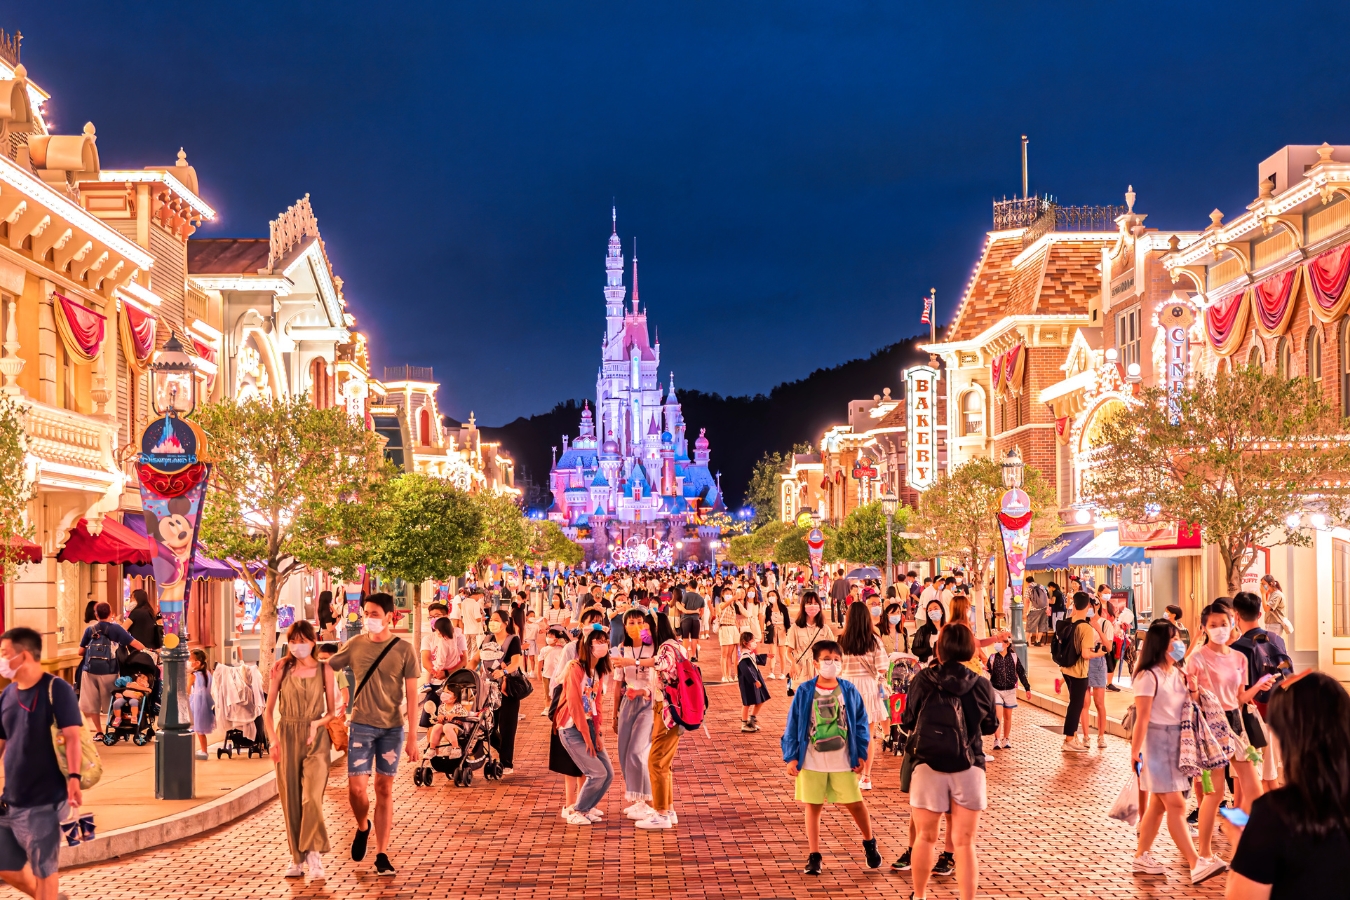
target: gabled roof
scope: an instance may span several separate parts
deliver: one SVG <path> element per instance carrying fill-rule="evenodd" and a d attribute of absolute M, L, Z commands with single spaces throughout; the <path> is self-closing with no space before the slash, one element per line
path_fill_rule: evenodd
<path fill-rule="evenodd" d="M 605 478 L 602 471 L 597 470 L 595 475 L 590 485 L 592 487 L 608 487 L 609 483 Z"/>

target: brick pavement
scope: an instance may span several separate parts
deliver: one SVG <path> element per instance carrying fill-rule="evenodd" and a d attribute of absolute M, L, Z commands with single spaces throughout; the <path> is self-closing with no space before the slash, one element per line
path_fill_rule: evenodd
<path fill-rule="evenodd" d="M 711 683 L 710 735 L 686 735 L 676 760 L 676 801 L 681 823 L 671 831 L 637 832 L 623 817 L 620 779 L 605 803 L 605 823 L 587 828 L 569 827 L 559 819 L 560 780 L 547 772 L 547 735 L 540 689 L 526 700 L 514 775 L 498 785 L 478 779 L 467 789 L 456 789 L 441 777 L 432 788 L 414 788 L 406 763 L 395 788 L 395 878 L 378 880 L 372 873 L 374 850 L 358 865 L 347 856 L 353 827 L 346 801 L 345 771 L 333 770 L 326 807 L 333 852 L 327 855 L 328 881 L 317 885 L 279 877 L 289 859 L 275 801 L 239 822 L 199 837 L 126 858 L 63 873 L 62 886 L 75 898 L 327 898 L 556 898 L 581 895 L 590 880 L 594 898 L 709 900 L 720 898 L 909 897 L 910 877 L 889 872 L 889 864 L 904 846 L 909 812 L 897 792 L 898 760 L 884 755 L 873 774 L 878 787 L 867 797 L 886 863 L 876 872 L 861 867 L 858 837 L 845 813 L 827 810 L 824 830 L 825 874 L 817 879 L 798 874 L 806 854 L 798 807 L 779 761 L 779 738 L 786 707 L 782 682 L 769 682 L 774 698 L 764 711 L 761 734 L 740 735 L 736 687 Z M 998 751 L 990 764 L 991 804 L 979 831 L 981 898 L 1221 897 L 1223 875 L 1193 889 L 1164 830 L 1154 851 L 1171 869 L 1165 877 L 1130 874 L 1134 830 L 1104 815 L 1122 782 L 1129 747 L 1114 737 L 1106 750 L 1064 759 L 1058 748 L 1060 736 L 1040 726 L 1057 724 L 1053 716 L 1024 704 L 1018 711 L 1013 751 Z M 954 879 L 944 879 L 930 888 L 929 897 L 956 897 Z M 1227 856 L 1228 846 L 1219 838 L 1215 845 Z"/>

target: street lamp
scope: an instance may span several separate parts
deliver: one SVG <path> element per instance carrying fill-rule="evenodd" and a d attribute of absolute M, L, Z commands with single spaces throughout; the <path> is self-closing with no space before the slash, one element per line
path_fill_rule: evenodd
<path fill-rule="evenodd" d="M 197 395 L 194 360 L 187 352 L 175 333 L 172 333 L 149 367 L 152 383 L 151 401 L 157 415 L 189 416 L 195 409 Z"/>
<path fill-rule="evenodd" d="M 898 499 L 894 493 L 888 490 L 879 497 L 886 522 L 886 566 L 884 582 L 884 588 L 888 590 L 891 585 L 893 565 L 892 560 L 892 534 L 893 518 L 898 508 Z"/>
<path fill-rule="evenodd" d="M 1001 463 L 1003 483 L 1006 489 L 1011 490 L 1020 488 L 1023 482 L 1024 468 L 1024 463 L 1017 448 L 1013 447 Z"/>
<path fill-rule="evenodd" d="M 711 553 L 710 558 L 710 565 L 712 569 L 716 570 L 716 552 L 721 542 L 715 539 L 710 542 L 710 549 Z"/>
<path fill-rule="evenodd" d="M 1022 489 L 1025 467 L 1019 451 L 1014 446 L 1001 463 L 1002 478 L 1006 491 L 1001 499 L 999 521 L 1003 541 L 1011 595 L 1011 629 L 1013 649 L 1025 668 L 1027 664 L 1027 648 L 1025 631 L 1022 583 L 1025 572 L 1025 561 L 1028 550 L 1031 513 L 1030 498 Z"/>

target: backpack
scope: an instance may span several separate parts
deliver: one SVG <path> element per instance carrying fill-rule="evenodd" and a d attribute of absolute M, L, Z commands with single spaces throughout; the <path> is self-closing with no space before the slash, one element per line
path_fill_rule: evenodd
<path fill-rule="evenodd" d="M 663 686 L 662 690 L 667 709 L 677 725 L 688 730 L 696 729 L 702 725 L 707 707 L 707 697 L 700 670 L 688 658 L 680 658 L 676 663 L 675 671 L 672 679 Z"/>
<path fill-rule="evenodd" d="M 102 623 L 96 623 L 93 627 L 90 641 L 86 648 L 85 655 L 85 670 L 93 675 L 114 675 L 118 673 L 118 666 L 112 639 L 108 635 Z"/>
<path fill-rule="evenodd" d="M 1033 584 L 1031 591 L 1031 606 L 1035 609 L 1044 609 L 1048 608 L 1049 602 L 1049 595 L 1047 589 L 1043 586 L 1039 584 Z"/>
<path fill-rule="evenodd" d="M 1279 650 L 1265 633 L 1251 640 L 1250 665 L 1249 678 L 1254 682 L 1267 674 L 1273 674 L 1283 678 L 1293 674 L 1293 666 L 1291 658 Z M 1257 703 L 1268 703 L 1271 691 L 1267 690 L 1259 693 L 1253 698 Z"/>
<path fill-rule="evenodd" d="M 969 744 L 962 700 L 960 696 L 948 693 L 935 685 L 934 692 L 925 703 L 916 721 L 913 754 L 916 760 L 939 772 L 955 772 L 967 770 L 974 764 L 974 757 Z"/>
<path fill-rule="evenodd" d="M 810 737 L 811 745 L 817 752 L 831 752 L 847 748 L 848 735 L 847 720 L 841 688 L 837 688 L 823 697 L 817 692 L 813 700 L 814 708 Z"/>
<path fill-rule="evenodd" d="M 1075 630 L 1081 624 L 1088 624 L 1082 620 L 1065 619 L 1059 622 L 1056 628 L 1051 654 L 1055 664 L 1063 668 L 1071 668 L 1080 661 L 1081 656 L 1074 640 Z"/>

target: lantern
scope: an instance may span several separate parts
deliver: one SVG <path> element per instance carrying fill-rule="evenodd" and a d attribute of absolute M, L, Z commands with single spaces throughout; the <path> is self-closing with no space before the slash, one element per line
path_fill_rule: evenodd
<path fill-rule="evenodd" d="M 196 368 L 194 359 L 179 341 L 177 335 L 172 333 L 149 367 L 152 381 L 152 403 L 157 415 L 189 415 L 194 411 L 197 399 Z"/>

